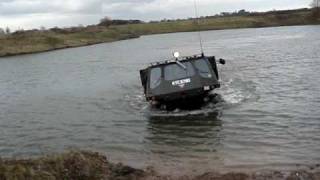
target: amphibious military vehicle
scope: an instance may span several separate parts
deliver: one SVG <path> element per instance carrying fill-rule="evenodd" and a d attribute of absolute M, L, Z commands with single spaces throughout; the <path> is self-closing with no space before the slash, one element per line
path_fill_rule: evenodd
<path fill-rule="evenodd" d="M 159 62 L 151 63 L 149 67 L 140 71 L 140 76 L 146 99 L 148 101 L 155 107 L 165 110 L 173 110 L 176 108 L 189 108 L 195 105 L 198 105 L 208 100 L 209 94 L 212 90 L 220 87 L 219 76 L 216 59 L 213 55 L 208 57 L 203 54 L 199 55 L 184 57 L 179 57 L 179 53 L 174 53 L 175 59 Z M 225 64 L 225 60 L 219 59 L 219 64 Z"/>

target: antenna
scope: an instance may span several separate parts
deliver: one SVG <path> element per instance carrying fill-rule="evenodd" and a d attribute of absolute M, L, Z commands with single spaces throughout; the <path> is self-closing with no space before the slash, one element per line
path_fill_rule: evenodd
<path fill-rule="evenodd" d="M 202 38 L 200 30 L 199 21 L 200 21 L 198 13 L 198 9 L 197 0 L 194 0 L 195 15 L 197 28 L 198 28 L 198 35 L 200 46 L 201 54 L 204 55 L 203 46 Z"/>

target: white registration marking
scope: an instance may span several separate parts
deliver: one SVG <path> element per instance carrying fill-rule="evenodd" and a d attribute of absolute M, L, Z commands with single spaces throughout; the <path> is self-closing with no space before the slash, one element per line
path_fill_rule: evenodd
<path fill-rule="evenodd" d="M 204 90 L 206 91 L 210 90 L 210 86 L 204 86 Z"/>
<path fill-rule="evenodd" d="M 184 79 L 180 80 L 174 81 L 172 83 L 173 86 L 176 86 L 184 84 L 191 83 L 191 79 Z"/>

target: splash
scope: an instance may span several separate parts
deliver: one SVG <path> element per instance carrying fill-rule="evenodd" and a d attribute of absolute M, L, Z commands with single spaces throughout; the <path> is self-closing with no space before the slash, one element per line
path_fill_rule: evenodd
<path fill-rule="evenodd" d="M 253 82 L 249 81 L 243 81 L 240 79 L 229 79 L 223 83 L 222 88 L 215 91 L 215 93 L 219 93 L 220 94 L 222 98 L 224 103 L 227 105 L 238 105 L 253 98 L 257 97 L 255 93 L 256 89 L 256 88 Z"/>
<path fill-rule="evenodd" d="M 142 89 L 137 86 L 128 88 L 128 93 L 124 95 L 124 106 L 127 112 L 133 112 L 136 114 L 141 114 L 148 119 L 177 119 L 175 120 L 184 119 L 206 119 L 214 117 L 219 117 L 223 109 L 239 105 L 255 97 L 255 86 L 253 82 L 247 81 L 242 81 L 241 79 L 237 78 L 234 79 L 230 78 L 223 83 L 221 88 L 216 90 L 209 95 L 213 97 L 208 103 L 197 109 L 191 110 L 176 109 L 173 111 L 166 111 L 153 108 L 145 99 Z"/>

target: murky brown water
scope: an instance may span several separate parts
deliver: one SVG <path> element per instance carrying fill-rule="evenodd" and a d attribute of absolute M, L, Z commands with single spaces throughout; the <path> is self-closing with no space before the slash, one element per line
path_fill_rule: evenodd
<path fill-rule="evenodd" d="M 151 119 L 148 104 L 144 101 L 139 79 L 139 69 L 145 67 L 147 63 L 170 57 L 173 51 L 178 50 L 184 55 L 198 53 L 197 35 L 193 33 L 182 33 L 147 36 L 137 39 L 39 54 L 0 58 L 0 155 L 5 157 L 34 156 L 61 151 L 72 148 L 87 149 L 104 152 L 114 161 L 120 161 L 136 167 L 145 167 L 150 165 L 163 172 L 180 171 L 203 171 L 215 169 L 250 168 L 274 169 L 295 167 L 297 164 L 308 165 L 320 163 L 320 25 L 295 27 L 210 31 L 203 33 L 206 54 L 225 58 L 228 62 L 226 66 L 220 66 L 222 81 L 222 88 L 215 92 L 221 95 L 223 101 L 201 110 L 205 113 L 210 112 L 208 116 L 176 119 L 172 117 L 157 120 Z"/>

